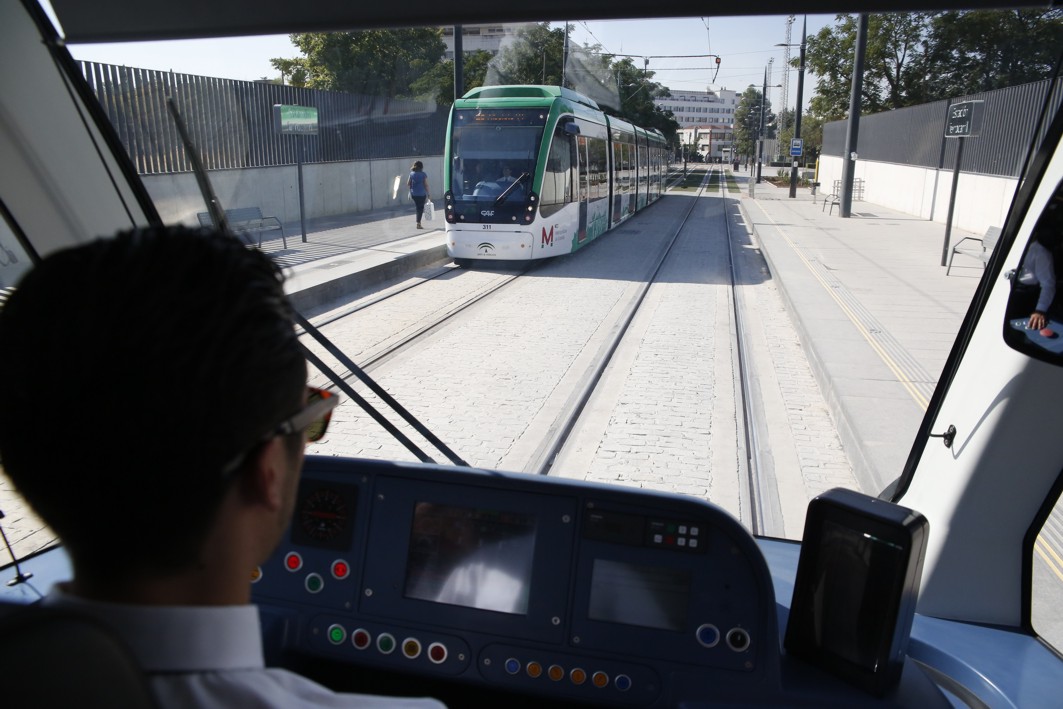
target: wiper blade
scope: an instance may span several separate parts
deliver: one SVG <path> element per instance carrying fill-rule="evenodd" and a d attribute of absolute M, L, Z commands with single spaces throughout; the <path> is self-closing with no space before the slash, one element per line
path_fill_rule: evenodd
<path fill-rule="evenodd" d="M 515 179 L 513 183 L 495 199 L 495 205 L 503 203 L 508 197 L 521 183 L 524 179 L 530 177 L 530 173 L 524 172 Z"/>

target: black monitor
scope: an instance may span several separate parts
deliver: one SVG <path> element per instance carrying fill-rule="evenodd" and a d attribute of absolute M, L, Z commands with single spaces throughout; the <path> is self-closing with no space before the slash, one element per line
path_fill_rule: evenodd
<path fill-rule="evenodd" d="M 885 501 L 843 489 L 834 489 L 813 499 L 809 505 L 785 641 L 787 652 L 821 667 L 874 694 L 885 695 L 898 684 L 913 620 L 927 537 L 927 520 L 919 513 Z"/>

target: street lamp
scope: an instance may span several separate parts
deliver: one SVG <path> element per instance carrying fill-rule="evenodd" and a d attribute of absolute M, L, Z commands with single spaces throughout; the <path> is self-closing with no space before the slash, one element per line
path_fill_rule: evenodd
<path fill-rule="evenodd" d="M 807 16 L 804 17 L 802 32 L 802 39 L 800 45 L 800 64 L 797 91 L 797 102 L 795 120 L 794 139 L 801 139 L 801 126 L 803 95 L 803 85 L 805 69 L 805 60 Z M 792 163 L 789 193 L 789 198 L 795 198 L 798 179 L 798 160 L 794 159 Z M 794 45 L 780 44 L 778 46 L 792 46 Z"/>
<path fill-rule="evenodd" d="M 756 184 L 762 182 L 763 144 L 763 136 L 765 125 L 766 100 L 766 94 L 767 88 L 779 88 L 782 84 L 769 86 L 766 84 L 767 78 L 767 71 L 765 68 L 764 78 L 760 102 L 760 119 L 757 140 L 757 167 Z"/>

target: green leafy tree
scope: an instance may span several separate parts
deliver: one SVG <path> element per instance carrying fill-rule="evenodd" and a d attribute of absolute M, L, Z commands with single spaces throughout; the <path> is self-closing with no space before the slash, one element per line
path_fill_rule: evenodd
<path fill-rule="evenodd" d="M 1000 11 L 954 11 L 939 13 L 932 18 L 926 52 L 928 68 L 928 100 L 959 96 L 1037 81 L 1050 76 L 1057 57 L 1057 49 L 1063 42 L 1063 11 L 1056 9 L 1032 8 Z"/>
<path fill-rule="evenodd" d="M 874 113 L 922 102 L 926 66 L 923 42 L 929 21 L 929 15 L 920 13 L 873 14 L 869 17 L 861 100 L 862 113 Z M 848 112 L 853 74 L 858 17 L 851 15 L 839 15 L 835 27 L 826 27 L 807 41 L 806 61 L 809 71 L 818 78 L 810 106 L 812 112 L 830 119 L 844 118 Z"/>
<path fill-rule="evenodd" d="M 514 42 L 502 49 L 492 62 L 487 81 L 493 84 L 561 85 L 564 54 L 565 34 L 563 27 L 551 28 L 548 22 L 530 24 L 518 30 Z"/>
<path fill-rule="evenodd" d="M 317 89 L 390 97 L 410 97 L 417 93 L 413 86 L 421 77 L 439 65 L 445 51 L 441 30 L 436 27 L 340 33 L 303 33 L 290 35 L 291 40 L 304 56 L 292 59 L 277 58 L 270 61 L 294 85 Z"/>
<path fill-rule="evenodd" d="M 676 135 L 679 126 L 670 111 L 663 111 L 654 103 L 654 99 L 670 97 L 670 92 L 660 84 L 652 81 L 654 73 L 637 68 L 630 58 L 625 58 L 611 65 L 617 78 L 619 105 L 615 111 L 617 116 L 644 128 L 657 128 L 669 140 Z"/>
<path fill-rule="evenodd" d="M 763 123 L 764 129 L 762 137 L 768 139 L 775 137 L 776 117 L 771 108 L 771 100 L 765 100 L 762 91 L 751 84 L 741 96 L 735 112 L 734 135 L 734 142 L 735 150 L 738 155 L 757 156 L 757 142 L 761 127 L 761 115 L 763 109 Z"/>
<path fill-rule="evenodd" d="M 438 104 L 449 105 L 454 102 L 454 60 L 446 60 L 439 63 L 412 83 L 411 87 L 415 95 L 433 98 Z M 483 50 L 465 53 L 463 65 L 463 82 L 464 92 L 484 85 L 489 64 L 493 57 L 490 52 Z"/>
<path fill-rule="evenodd" d="M 878 14 L 869 16 L 860 112 L 868 114 L 1039 80 L 1050 76 L 1055 57 L 1054 50 L 1063 39 L 1062 11 L 1053 9 L 1026 9 L 1016 10 Z M 847 117 L 853 73 L 858 17 L 838 14 L 834 27 L 826 27 L 807 39 L 806 61 L 809 71 L 817 77 L 810 113 L 831 121 Z"/>

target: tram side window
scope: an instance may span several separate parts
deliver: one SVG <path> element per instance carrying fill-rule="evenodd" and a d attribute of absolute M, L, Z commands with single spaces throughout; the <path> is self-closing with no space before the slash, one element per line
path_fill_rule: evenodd
<path fill-rule="evenodd" d="M 590 199 L 598 199 L 608 197 L 607 162 L 607 142 L 600 138 L 590 138 L 589 147 L 589 159 L 592 176 L 591 180 L 593 186 Z"/>
<path fill-rule="evenodd" d="M 591 187 L 590 182 L 588 150 L 588 139 L 584 136 L 577 137 L 579 187 L 579 197 L 580 201 L 586 201 L 590 196 Z"/>
<path fill-rule="evenodd" d="M 540 205 L 540 213 L 544 216 L 549 216 L 555 213 L 568 202 L 572 201 L 572 173 L 574 144 L 571 137 L 559 132 L 554 135 L 551 144 L 546 167 L 544 172 Z"/>

